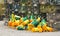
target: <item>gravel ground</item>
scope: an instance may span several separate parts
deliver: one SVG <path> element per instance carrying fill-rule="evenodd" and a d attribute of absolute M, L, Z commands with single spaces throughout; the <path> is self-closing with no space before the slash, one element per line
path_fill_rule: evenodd
<path fill-rule="evenodd" d="M 60 36 L 60 31 L 56 32 L 44 32 L 40 33 L 36 32 L 35 33 L 27 31 L 20 31 L 8 28 L 7 26 L 4 26 L 4 21 L 0 21 L 0 36 Z"/>

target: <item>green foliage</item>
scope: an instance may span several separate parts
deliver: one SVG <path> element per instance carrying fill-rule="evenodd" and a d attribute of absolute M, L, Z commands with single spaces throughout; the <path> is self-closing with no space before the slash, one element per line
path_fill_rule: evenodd
<path fill-rule="evenodd" d="M 52 13 L 56 11 L 56 7 L 53 5 L 41 5 L 40 7 L 40 11 L 43 13 Z"/>
<path fill-rule="evenodd" d="M 5 9 L 4 8 L 4 4 L 0 4 L 0 15 L 4 13 Z"/>

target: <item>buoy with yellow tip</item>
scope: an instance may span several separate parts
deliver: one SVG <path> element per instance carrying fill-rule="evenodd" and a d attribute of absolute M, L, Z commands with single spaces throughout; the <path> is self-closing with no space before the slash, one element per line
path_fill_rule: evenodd
<path fill-rule="evenodd" d="M 34 27 L 34 29 L 33 27 L 31 31 L 34 32 L 42 32 L 42 28 L 40 28 Z"/>
<path fill-rule="evenodd" d="M 12 23 L 12 27 L 17 27 L 19 24 L 20 26 L 19 21 L 20 20 L 16 20 L 16 21 Z"/>
<path fill-rule="evenodd" d="M 47 30 L 50 32 L 54 31 L 53 30 L 53 28 L 49 27 L 47 27 Z"/>
<path fill-rule="evenodd" d="M 25 28 L 22 24 L 18 26 L 15 28 L 18 30 L 24 30 Z"/>
<path fill-rule="evenodd" d="M 32 28 L 32 30 L 30 31 L 34 32 L 38 32 L 39 31 L 38 28 Z"/>
<path fill-rule="evenodd" d="M 40 18 L 36 19 L 35 18 L 33 22 L 30 23 L 35 27 L 36 27 L 40 21 Z"/>
<path fill-rule="evenodd" d="M 27 29 L 30 30 L 35 27 L 30 23 L 30 25 L 29 23 Z"/>
<path fill-rule="evenodd" d="M 21 24 L 25 26 L 26 25 L 29 23 L 29 20 L 25 20 L 25 21 L 21 23 Z"/>
<path fill-rule="evenodd" d="M 23 17 L 21 18 L 19 23 L 21 24 L 22 23 L 29 18 L 27 17 Z"/>
<path fill-rule="evenodd" d="M 34 16 L 32 14 L 30 17 L 30 23 L 34 20 Z"/>
<path fill-rule="evenodd" d="M 12 26 L 12 24 L 15 20 L 15 15 L 13 14 L 11 14 L 10 19 L 8 22 L 8 26 Z"/>
<path fill-rule="evenodd" d="M 34 27 L 38 27 L 37 26 L 40 21 L 40 18 L 36 19 L 38 20 L 34 19 L 34 21 L 28 24 L 28 30 L 31 30 L 33 26 Z"/>
<path fill-rule="evenodd" d="M 41 26 L 37 26 L 37 27 L 39 31 L 39 32 L 43 32 L 43 30 Z"/>
<path fill-rule="evenodd" d="M 12 21 L 8 21 L 8 26 L 12 26 L 13 21 L 12 23 Z"/>

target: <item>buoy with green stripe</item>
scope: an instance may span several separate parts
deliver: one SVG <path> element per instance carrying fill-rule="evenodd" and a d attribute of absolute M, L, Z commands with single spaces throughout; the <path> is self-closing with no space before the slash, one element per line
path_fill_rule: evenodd
<path fill-rule="evenodd" d="M 22 24 L 18 26 L 15 28 L 18 30 L 24 30 L 25 28 Z"/>
<path fill-rule="evenodd" d="M 15 20 L 15 15 L 12 13 L 10 17 L 10 21 L 14 22 Z"/>
<path fill-rule="evenodd" d="M 15 15 L 15 19 L 18 20 L 20 20 L 20 16 Z"/>
<path fill-rule="evenodd" d="M 41 20 L 41 25 L 44 26 L 42 25 L 47 25 L 46 20 L 44 19 Z"/>
<path fill-rule="evenodd" d="M 46 23 L 45 19 L 42 19 L 38 26 L 41 27 L 45 25 L 46 25 Z"/>
<path fill-rule="evenodd" d="M 34 19 L 34 16 L 32 14 L 30 17 L 30 21 L 31 23 Z"/>
<path fill-rule="evenodd" d="M 30 22 L 29 21 L 28 19 L 23 22 L 21 24 L 25 26 L 26 25 Z"/>
<path fill-rule="evenodd" d="M 22 17 L 20 20 L 20 24 L 24 22 L 24 21 L 28 19 L 27 15 L 26 17 Z"/>
<path fill-rule="evenodd" d="M 28 24 L 28 28 L 26 29 L 30 30 L 34 27 L 38 27 L 37 26 L 40 21 L 40 17 L 37 18 L 39 19 L 34 19 L 34 21 Z"/>
<path fill-rule="evenodd" d="M 33 22 L 31 22 L 32 25 L 36 27 L 39 23 L 40 22 L 40 18 L 39 16 L 37 20 L 36 18 Z"/>

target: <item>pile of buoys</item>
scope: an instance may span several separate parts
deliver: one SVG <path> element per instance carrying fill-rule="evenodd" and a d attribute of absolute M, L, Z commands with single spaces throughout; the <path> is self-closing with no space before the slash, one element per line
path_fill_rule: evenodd
<path fill-rule="evenodd" d="M 48 26 L 46 25 L 48 25 L 45 19 L 41 19 L 38 15 L 38 18 L 36 19 L 33 18 L 35 17 L 31 15 L 29 19 L 26 15 L 26 17 L 21 17 L 13 14 L 10 16 L 10 20 L 8 22 L 8 26 L 13 27 L 11 28 L 16 28 L 18 30 L 28 30 L 34 32 L 52 32 L 53 30 L 54 29 Z"/>

